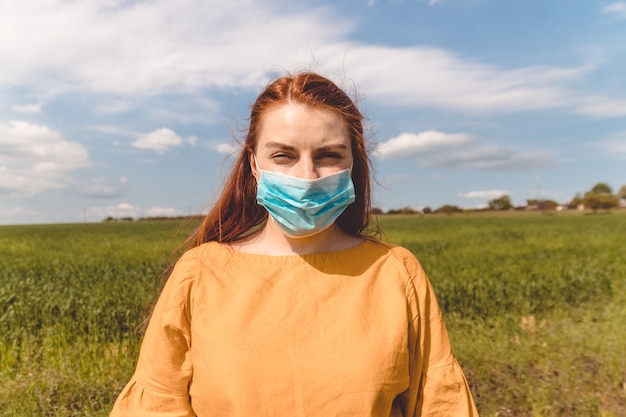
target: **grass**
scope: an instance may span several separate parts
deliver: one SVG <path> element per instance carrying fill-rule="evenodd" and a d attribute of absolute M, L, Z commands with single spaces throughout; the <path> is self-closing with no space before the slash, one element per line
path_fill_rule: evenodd
<path fill-rule="evenodd" d="M 435 288 L 448 325 L 454 349 L 464 369 L 482 416 L 626 416 L 626 237 L 626 215 L 615 213 L 606 215 L 540 215 L 536 214 L 427 216 L 419 217 L 383 216 L 380 221 L 388 239 L 410 248 L 420 259 Z M 159 291 L 162 273 L 179 242 L 189 233 L 194 224 L 175 222 L 139 222 L 131 223 L 18 226 L 0 227 L 0 381 L 0 416 L 106 416 L 116 396 L 133 372 L 141 337 L 141 324 Z"/>
<path fill-rule="evenodd" d="M 138 328 L 160 288 L 160 273 L 171 259 L 169 255 L 188 231 L 177 223 L 161 222 L 147 223 L 140 222 L 127 224 L 57 225 L 0 227 L 0 379 L 4 382 L 0 390 L 0 416 L 106 416 L 114 396 L 122 387 L 132 370 L 141 338 Z"/>
<path fill-rule="evenodd" d="M 408 247 L 418 256 L 432 281 L 445 314 L 455 351 L 467 375 L 482 416 L 626 416 L 626 301 L 626 217 L 622 214 L 590 216 L 573 215 L 459 216 L 453 217 L 390 219 L 382 222 L 389 238 Z"/>

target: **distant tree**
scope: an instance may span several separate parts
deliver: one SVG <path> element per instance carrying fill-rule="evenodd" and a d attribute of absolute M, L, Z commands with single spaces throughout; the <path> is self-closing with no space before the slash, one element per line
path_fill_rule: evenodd
<path fill-rule="evenodd" d="M 605 183 L 598 183 L 589 191 L 584 195 L 583 202 L 586 208 L 590 208 L 595 212 L 600 209 L 608 210 L 619 206 L 619 198 L 615 195 L 613 195 L 611 187 Z"/>
<path fill-rule="evenodd" d="M 526 200 L 527 206 L 538 206 L 538 205 L 540 201 L 539 199 L 528 199 Z"/>
<path fill-rule="evenodd" d="M 425 207 L 424 207 L 422 211 L 423 211 L 424 214 L 428 214 L 432 213 L 432 211 L 431 207 L 427 206 Z"/>
<path fill-rule="evenodd" d="M 552 200 L 540 200 L 538 204 L 538 206 L 539 210 L 544 211 L 555 211 L 559 205 L 560 204 Z"/>
<path fill-rule="evenodd" d="M 617 196 L 621 199 L 622 199 L 626 200 L 626 185 L 622 185 L 617 194 Z"/>
<path fill-rule="evenodd" d="M 560 204 L 552 200 L 546 200 L 548 199 L 543 200 L 539 199 L 526 199 L 528 207 L 532 206 L 542 211 L 554 211 L 559 205 Z"/>
<path fill-rule="evenodd" d="M 612 189 L 608 184 L 604 183 L 598 183 L 591 189 L 590 193 L 600 194 L 612 194 Z"/>
<path fill-rule="evenodd" d="M 400 214 L 407 215 L 418 214 L 418 211 L 415 210 L 409 206 L 406 206 L 400 209 L 393 209 L 388 211 L 387 214 Z"/>
<path fill-rule="evenodd" d="M 510 196 L 506 195 L 504 195 L 499 198 L 491 200 L 488 204 L 490 210 L 508 210 L 513 208 L 513 204 L 511 203 Z"/>
<path fill-rule="evenodd" d="M 462 209 L 455 205 L 445 205 L 436 209 L 435 212 L 436 213 L 451 214 L 460 212 L 464 211 Z"/>
<path fill-rule="evenodd" d="M 585 204 L 583 202 L 583 197 L 580 193 L 576 193 L 576 194 L 568 204 L 567 207 L 570 209 L 577 209 L 581 204 Z"/>
<path fill-rule="evenodd" d="M 377 207 L 373 207 L 371 210 L 371 214 L 375 215 L 379 215 L 383 214 L 383 210 Z"/>

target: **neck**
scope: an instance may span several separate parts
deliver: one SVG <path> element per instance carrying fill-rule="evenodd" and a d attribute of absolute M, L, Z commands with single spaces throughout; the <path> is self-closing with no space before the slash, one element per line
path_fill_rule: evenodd
<path fill-rule="evenodd" d="M 344 232 L 335 224 L 324 230 L 311 236 L 297 237 L 286 235 L 270 216 L 265 225 L 259 232 L 239 243 L 233 245 L 242 251 L 275 256 L 293 255 L 297 254 L 300 255 L 324 252 L 328 252 L 351 248 L 360 244 L 362 239 L 348 235 Z"/>

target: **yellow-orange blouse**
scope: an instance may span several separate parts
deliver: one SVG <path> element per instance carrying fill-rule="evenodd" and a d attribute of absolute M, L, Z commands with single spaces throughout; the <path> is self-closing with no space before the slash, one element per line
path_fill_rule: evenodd
<path fill-rule="evenodd" d="M 116 402 L 111 416 L 285 417 L 378 416 L 478 416 L 466 379 L 451 350 L 448 335 L 430 283 L 415 257 L 405 248 L 375 241 L 366 241 L 357 247 L 342 251 L 305 255 L 269 256 L 244 253 L 212 241 L 187 252 L 179 260 L 158 301 L 143 341 L 136 371 Z"/>

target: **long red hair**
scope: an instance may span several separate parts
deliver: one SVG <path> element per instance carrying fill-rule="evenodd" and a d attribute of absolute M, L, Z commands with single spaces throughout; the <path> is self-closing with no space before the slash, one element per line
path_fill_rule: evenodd
<path fill-rule="evenodd" d="M 258 133 L 263 116 L 272 106 L 289 103 L 293 103 L 331 110 L 340 116 L 346 125 L 350 135 L 353 158 L 352 177 L 355 189 L 355 201 L 349 205 L 336 222 L 343 231 L 354 236 L 365 236 L 369 234 L 368 228 L 370 221 L 371 202 L 370 175 L 370 162 L 366 147 L 363 128 L 363 117 L 355 104 L 346 93 L 330 80 L 315 73 L 305 72 L 279 78 L 268 85 L 258 96 L 252 107 L 245 142 L 219 197 L 204 219 L 199 228 L 190 236 L 189 243 L 190 247 L 195 247 L 210 241 L 227 242 L 234 241 L 265 221 L 268 215 L 266 209 L 256 203 L 256 180 L 251 171 L 249 155 L 255 151 Z"/>

